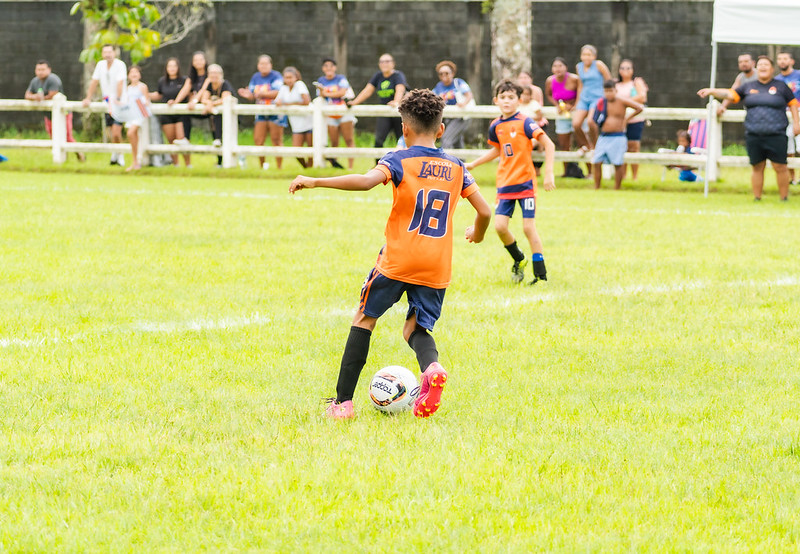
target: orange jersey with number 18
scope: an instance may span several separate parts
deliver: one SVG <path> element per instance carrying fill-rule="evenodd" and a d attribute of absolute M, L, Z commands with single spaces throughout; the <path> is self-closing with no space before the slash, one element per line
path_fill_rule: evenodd
<path fill-rule="evenodd" d="M 389 153 L 380 160 L 376 168 L 385 174 L 384 184 L 393 183 L 393 205 L 385 230 L 386 244 L 379 257 L 376 266 L 380 273 L 394 280 L 437 288 L 447 288 L 451 278 L 453 231 L 453 214 L 460 198 L 469 196 L 479 190 L 475 180 L 459 159 L 445 153 L 441 149 L 413 146 L 407 149 Z"/>

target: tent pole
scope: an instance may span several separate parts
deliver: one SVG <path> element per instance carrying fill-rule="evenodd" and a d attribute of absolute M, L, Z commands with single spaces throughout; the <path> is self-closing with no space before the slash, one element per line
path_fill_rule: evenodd
<path fill-rule="evenodd" d="M 709 181 L 716 181 L 718 177 L 718 151 L 721 147 L 721 126 L 716 113 L 716 104 L 712 95 L 707 106 L 707 123 L 708 143 L 704 189 L 704 196 L 708 197 Z M 709 85 L 710 88 L 715 88 L 716 83 L 718 56 L 718 45 L 716 41 L 712 41 L 712 54 L 711 71 Z"/>

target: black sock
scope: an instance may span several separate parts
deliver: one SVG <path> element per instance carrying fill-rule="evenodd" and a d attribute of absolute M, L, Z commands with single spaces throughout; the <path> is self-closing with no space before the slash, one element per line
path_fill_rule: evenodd
<path fill-rule="evenodd" d="M 547 281 L 545 264 L 544 260 L 533 260 L 533 270 L 534 276 L 538 279 Z"/>
<path fill-rule="evenodd" d="M 505 247 L 515 262 L 520 262 L 526 259 L 524 255 L 517 245 L 516 240 L 510 244 L 505 246 Z"/>
<path fill-rule="evenodd" d="M 341 363 L 337 386 L 337 402 L 340 403 L 345 401 L 352 400 L 360 374 L 366 362 L 370 345 L 371 331 L 355 326 L 351 326 Z"/>
<path fill-rule="evenodd" d="M 409 336 L 408 343 L 415 353 L 420 367 L 420 371 L 424 372 L 431 363 L 438 361 L 438 351 L 433 337 L 424 329 L 419 327 Z"/>

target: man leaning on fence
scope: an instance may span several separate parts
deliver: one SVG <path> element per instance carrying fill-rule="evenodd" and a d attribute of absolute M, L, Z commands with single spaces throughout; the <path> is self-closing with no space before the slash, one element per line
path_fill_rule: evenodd
<path fill-rule="evenodd" d="M 47 60 L 41 59 L 35 64 L 35 76 L 31 81 L 28 88 L 25 93 L 24 98 L 31 101 L 38 102 L 48 100 L 52 100 L 55 95 L 59 93 L 63 93 L 62 81 L 57 75 L 53 73 L 50 65 Z M 66 138 L 67 142 L 75 142 L 72 132 L 73 128 L 73 115 L 71 111 L 66 114 Z M 44 120 L 46 129 L 49 135 L 52 136 L 52 123 L 49 117 L 45 116 Z M 85 154 L 76 151 L 76 155 L 81 162 L 85 161 Z"/>

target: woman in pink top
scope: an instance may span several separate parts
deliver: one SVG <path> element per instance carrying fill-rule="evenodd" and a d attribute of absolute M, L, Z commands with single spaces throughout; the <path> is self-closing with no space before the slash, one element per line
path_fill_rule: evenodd
<path fill-rule="evenodd" d="M 571 112 L 574 107 L 581 88 L 581 81 L 577 74 L 568 72 L 567 62 L 562 58 L 556 57 L 551 66 L 552 75 L 546 79 L 544 93 L 548 101 L 558 109 L 555 128 L 559 150 L 566 151 L 571 150 L 572 130 Z M 569 169 L 568 162 L 564 162 L 564 176 L 569 176 Z"/>
<path fill-rule="evenodd" d="M 622 97 L 627 98 L 642 104 L 647 104 L 647 99 L 648 87 L 645 81 L 641 77 L 635 76 L 633 62 L 629 59 L 623 59 L 620 64 L 618 72 L 618 81 L 616 85 L 616 93 Z M 626 131 L 628 142 L 627 152 L 640 152 L 641 138 L 645 124 L 646 118 L 641 114 L 630 119 L 627 126 Z M 638 172 L 638 164 L 631 164 L 632 175 L 632 179 L 636 181 Z"/>

